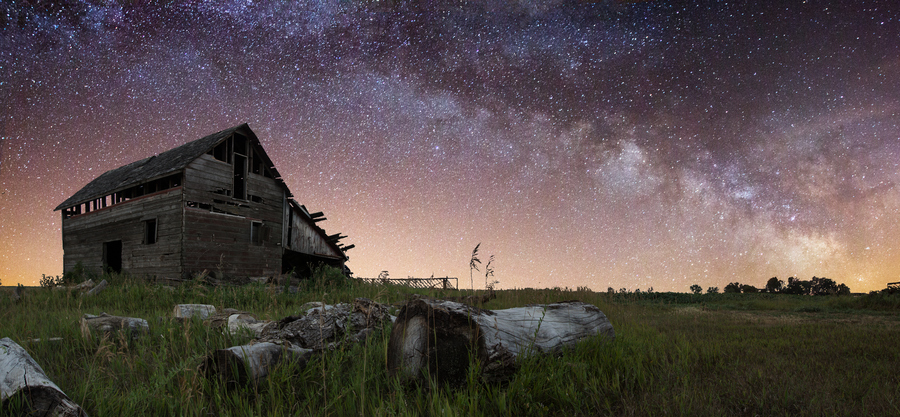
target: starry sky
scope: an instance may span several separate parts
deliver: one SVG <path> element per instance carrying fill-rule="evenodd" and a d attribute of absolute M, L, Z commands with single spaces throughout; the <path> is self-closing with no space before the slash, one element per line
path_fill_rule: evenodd
<path fill-rule="evenodd" d="M 461 289 L 470 287 L 469 257 L 477 243 L 483 263 L 493 254 L 494 277 L 502 288 L 586 287 L 686 292 L 691 284 L 722 287 L 735 281 L 762 287 L 768 278 L 827 276 L 857 292 L 879 289 L 900 277 L 900 5 L 893 1 L 580 1 L 562 0 L 412 1 L 342 0 L 252 1 L 15 1 L 0 2 L 0 279 L 4 285 L 36 285 L 42 274 L 62 273 L 61 215 L 52 209 L 102 172 L 245 122 L 255 131 L 298 202 L 327 216 L 321 227 L 350 236 L 341 243 L 356 245 L 347 264 L 357 276 L 374 277 L 385 269 L 393 277 L 458 276 Z M 471 279 L 477 289 L 486 283 L 483 269 Z"/>

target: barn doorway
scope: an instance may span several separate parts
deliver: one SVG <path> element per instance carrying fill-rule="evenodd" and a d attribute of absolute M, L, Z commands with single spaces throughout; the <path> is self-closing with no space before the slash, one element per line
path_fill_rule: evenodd
<path fill-rule="evenodd" d="M 103 254 L 102 261 L 104 266 L 113 272 L 120 273 L 122 268 L 122 240 L 103 242 Z"/>

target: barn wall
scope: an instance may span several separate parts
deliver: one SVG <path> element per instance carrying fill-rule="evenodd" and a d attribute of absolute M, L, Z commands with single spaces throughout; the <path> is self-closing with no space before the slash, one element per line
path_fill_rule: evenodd
<path fill-rule="evenodd" d="M 85 214 L 62 219 L 63 234 L 64 271 L 71 271 L 79 261 L 88 272 L 101 273 L 103 266 L 103 243 L 120 240 L 122 244 L 121 255 L 122 271 L 133 274 L 163 277 L 180 277 L 182 272 L 180 263 L 182 214 L 181 188 L 174 188 L 165 191 L 137 198 Z M 155 218 L 157 230 L 156 243 L 148 244 L 144 242 L 144 221 Z"/>
<path fill-rule="evenodd" d="M 282 233 L 284 190 L 276 180 L 255 174 L 249 174 L 247 180 L 248 200 L 233 199 L 229 194 L 232 188 L 232 165 L 215 159 L 208 155 L 203 155 L 186 167 L 184 183 L 184 274 L 188 276 L 205 270 L 233 277 L 270 276 L 281 272 Z M 261 223 L 259 241 L 251 242 L 251 227 L 254 222 Z"/>

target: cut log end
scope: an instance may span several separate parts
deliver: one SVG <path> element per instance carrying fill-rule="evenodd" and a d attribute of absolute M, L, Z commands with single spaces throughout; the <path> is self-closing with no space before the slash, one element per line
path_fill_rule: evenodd
<path fill-rule="evenodd" d="M 80 406 L 69 399 L 46 375 L 42 369 L 22 347 L 8 338 L 2 338 L 0 342 L 0 401 L 0 415 L 46 415 L 70 417 L 88 416 Z"/>
<path fill-rule="evenodd" d="M 10 397 L 3 400 L 2 406 L 0 406 L 0 415 L 23 415 L 71 417 L 88 417 L 85 411 L 77 404 L 71 400 L 61 392 L 49 387 L 27 387 L 19 391 Z"/>
<path fill-rule="evenodd" d="M 399 312 L 389 339 L 388 352 L 388 368 L 406 382 L 414 382 L 422 379 L 426 373 L 439 382 L 455 384 L 465 380 L 469 369 L 471 355 L 481 362 L 486 361 L 488 355 L 480 328 L 471 320 L 475 315 L 486 314 L 484 310 L 454 302 L 419 299 L 411 301 Z"/>
<path fill-rule="evenodd" d="M 203 370 L 207 377 L 217 376 L 230 387 L 240 386 L 252 382 L 259 382 L 269 374 L 274 367 L 280 363 L 292 363 L 302 367 L 309 361 L 314 351 L 293 346 L 262 342 L 216 350 L 204 360 Z"/>

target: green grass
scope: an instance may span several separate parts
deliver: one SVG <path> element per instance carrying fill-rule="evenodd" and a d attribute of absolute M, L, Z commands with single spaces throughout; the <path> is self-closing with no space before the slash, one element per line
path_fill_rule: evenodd
<path fill-rule="evenodd" d="M 193 282 L 175 288 L 146 283 L 138 279 L 114 276 L 110 288 L 94 297 L 30 287 L 23 302 L 13 303 L 7 291 L 0 292 L 0 337 L 9 337 L 21 344 L 63 390 L 92 416 L 133 415 L 413 415 L 576 415 L 768 415 L 900 415 L 900 336 L 899 297 L 877 295 L 858 297 L 808 297 L 762 294 L 608 294 L 579 290 L 506 290 L 484 307 L 495 309 L 576 299 L 597 305 L 613 322 L 616 340 L 589 339 L 558 355 L 525 358 L 513 379 L 505 384 L 483 383 L 474 364 L 464 386 L 403 386 L 385 370 L 389 327 L 363 345 L 347 345 L 316 357 L 306 366 L 280 365 L 260 384 L 229 388 L 216 379 L 206 380 L 199 369 L 203 358 L 214 350 L 248 342 L 244 338 L 226 335 L 197 321 L 180 323 L 168 320 L 176 303 L 203 303 L 249 311 L 263 319 L 277 319 L 294 314 L 305 301 L 346 302 L 360 296 L 396 306 L 417 290 L 360 284 L 342 286 L 307 284 L 296 294 L 281 293 L 280 288 L 260 285 L 212 288 Z M 77 324 L 82 315 L 103 313 L 147 319 L 151 333 L 134 341 L 123 337 L 89 340 L 82 338 Z M 455 291 L 431 291 L 428 296 L 459 296 Z M 64 337 L 64 342 L 30 342 L 51 337 Z"/>

